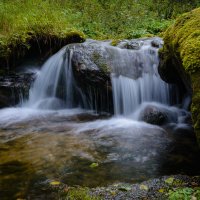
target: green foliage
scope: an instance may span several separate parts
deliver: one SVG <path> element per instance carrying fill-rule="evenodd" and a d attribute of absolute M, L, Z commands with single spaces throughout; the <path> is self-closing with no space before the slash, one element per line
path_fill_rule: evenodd
<path fill-rule="evenodd" d="M 200 4 L 199 0 L 163 0 L 153 0 L 152 3 L 153 3 L 152 8 L 156 11 L 159 18 L 165 19 L 169 19 L 174 18 L 178 15 L 183 14 L 181 13 L 187 12 L 199 6 Z"/>
<path fill-rule="evenodd" d="M 192 73 L 199 69 L 200 63 L 200 8 L 194 10 L 189 13 L 187 13 L 178 18 L 175 24 L 168 29 L 165 33 L 164 37 L 164 41 L 170 46 L 171 46 L 175 53 L 177 52 L 182 60 L 184 68 L 188 71 Z"/>
<path fill-rule="evenodd" d="M 167 28 L 174 20 L 169 20 L 170 16 L 163 17 L 169 8 L 168 4 L 173 5 L 173 15 L 169 15 L 172 17 L 187 10 L 189 10 L 198 5 L 194 0 L 185 7 L 183 2 L 171 3 L 171 0 L 125 0 L 50 0 L 0 0 L 0 59 L 3 57 L 8 59 L 15 51 L 15 57 L 22 56 L 30 49 L 31 43 L 33 40 L 39 44 L 42 40 L 43 43 L 51 43 L 56 40 L 58 44 L 61 39 L 63 43 L 76 42 L 80 42 L 84 40 L 84 36 L 82 32 L 88 37 L 95 39 L 126 39 L 135 38 L 158 34 Z M 156 11 L 159 7 L 159 12 Z"/>
<path fill-rule="evenodd" d="M 86 188 L 70 188 L 68 192 L 67 190 L 67 192 L 62 194 L 60 198 L 60 199 L 65 200 L 100 200 L 100 198 L 96 196 L 93 196 L 89 194 L 89 190 Z"/>
<path fill-rule="evenodd" d="M 199 199 L 200 197 L 200 188 L 191 188 L 185 187 L 187 188 L 180 188 L 171 190 L 168 192 L 168 196 L 169 200 L 184 200 Z"/>
<path fill-rule="evenodd" d="M 114 38 L 112 37 L 123 38 L 138 37 L 148 33 L 152 34 L 156 34 L 165 29 L 171 22 L 162 18 L 162 15 L 155 12 L 158 8 L 162 7 L 161 4 L 165 5 L 159 13 L 165 13 L 167 3 L 171 0 L 165 0 L 164 3 L 158 0 L 145 0 L 137 1 L 129 0 L 125 1 L 121 0 L 63 0 L 12 0 L 14 1 L 5 0 L 0 2 L 0 29 L 1 41 L 7 38 L 15 38 L 15 34 L 23 34 L 23 42 L 30 37 L 30 34 L 45 34 L 47 33 L 55 35 L 61 34 L 63 37 L 68 30 L 75 29 L 84 32 L 89 37 L 101 39 Z M 186 6 L 187 10 L 183 9 L 177 13 L 192 9 L 197 3 L 192 6 Z M 179 2 L 179 7 L 184 4 Z M 176 11 L 174 11 L 174 15 L 176 15 Z"/>
<path fill-rule="evenodd" d="M 172 64 L 174 62 L 182 63 L 181 64 L 183 68 L 190 76 L 191 82 L 192 82 L 191 86 L 193 91 L 192 103 L 191 107 L 193 122 L 196 134 L 200 145 L 200 112 L 199 114 L 200 106 L 200 94 L 199 96 L 200 90 L 199 82 L 200 72 L 200 7 L 189 12 L 184 14 L 177 19 L 173 25 L 168 28 L 164 34 L 164 42 L 165 44 L 161 53 L 167 61 L 171 61 L 172 63 L 167 65 L 168 70 L 172 72 L 174 67 L 175 68 L 177 67 Z"/>

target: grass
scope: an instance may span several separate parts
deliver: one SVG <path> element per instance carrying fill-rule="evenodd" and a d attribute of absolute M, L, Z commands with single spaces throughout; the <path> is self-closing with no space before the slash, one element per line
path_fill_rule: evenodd
<path fill-rule="evenodd" d="M 1 67 L 8 67 L 16 64 L 15 61 L 23 57 L 37 43 L 37 50 L 42 52 L 46 45 L 59 47 L 72 42 L 80 42 L 84 41 L 85 37 L 96 39 L 124 39 L 137 38 L 142 36 L 157 35 L 168 27 L 173 21 L 173 16 L 171 19 L 161 16 L 162 12 L 166 12 L 168 0 L 165 0 L 166 4 L 162 1 L 146 0 L 135 1 L 131 0 L 54 0 L 0 0 L 0 63 Z M 195 5 L 188 5 L 186 10 L 192 9 Z M 155 10 L 162 5 L 162 9 L 159 13 Z M 182 7 L 179 5 L 177 6 L 173 4 L 177 8 Z M 180 12 L 174 9 L 174 12 Z M 181 12 L 186 11 L 183 8 Z"/>

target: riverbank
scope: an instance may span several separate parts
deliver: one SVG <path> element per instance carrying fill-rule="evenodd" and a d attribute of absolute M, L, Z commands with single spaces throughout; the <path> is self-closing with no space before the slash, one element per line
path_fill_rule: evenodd
<path fill-rule="evenodd" d="M 172 200 L 180 200 L 187 199 L 198 200 L 200 197 L 200 177 L 198 176 L 191 177 L 184 175 L 174 175 L 170 176 L 164 176 L 159 178 L 153 179 L 136 184 L 121 183 L 117 183 L 106 187 L 88 188 L 80 187 L 70 187 L 57 181 L 49 181 L 49 183 L 41 184 L 40 187 L 44 192 L 42 193 L 44 194 L 43 198 L 45 197 L 45 193 L 52 192 L 52 197 L 49 199 L 74 200 L 116 200 L 120 199 L 133 200 L 163 200 L 167 199 Z"/>

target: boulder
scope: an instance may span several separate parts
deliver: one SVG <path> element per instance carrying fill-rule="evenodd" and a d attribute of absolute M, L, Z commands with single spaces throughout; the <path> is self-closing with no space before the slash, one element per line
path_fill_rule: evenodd
<path fill-rule="evenodd" d="M 67 55 L 71 56 L 72 67 L 74 76 L 77 83 L 80 88 L 89 100 L 89 104 L 92 105 L 92 109 L 98 109 L 100 110 L 111 111 L 107 108 L 113 108 L 112 95 L 111 77 L 111 73 L 115 73 L 116 76 L 120 76 L 120 75 L 128 77 L 132 79 L 137 79 L 142 76 L 142 72 L 152 73 L 152 68 L 147 67 L 145 62 L 143 58 L 143 49 L 141 50 L 142 46 L 151 44 L 152 38 L 148 39 L 126 40 L 120 41 L 115 47 L 111 45 L 111 41 L 102 41 L 88 40 L 84 43 L 71 44 L 67 46 Z M 152 52 L 158 51 L 152 47 Z M 156 40 L 161 41 L 161 39 L 155 38 Z M 70 50 L 71 54 L 68 54 Z M 142 52 L 141 54 L 140 49 Z"/>
<path fill-rule="evenodd" d="M 168 119 L 166 114 L 161 111 L 157 108 L 152 106 L 147 106 L 143 111 L 140 116 L 140 120 L 148 123 L 158 125 L 162 125 L 168 122 Z"/>
<path fill-rule="evenodd" d="M 143 121 L 150 124 L 159 125 L 163 125 L 171 122 L 173 123 L 177 123 L 178 121 L 178 117 L 177 112 L 166 108 L 166 107 L 161 106 L 152 104 L 147 104 L 142 107 L 142 108 L 139 115 L 139 120 Z"/>
<path fill-rule="evenodd" d="M 200 7 L 190 12 L 186 13 L 179 17 L 176 21 L 172 26 L 168 28 L 164 34 L 164 44 L 163 48 L 160 52 L 161 60 L 159 70 L 161 77 L 165 80 L 172 83 L 178 83 L 179 87 L 182 92 L 181 96 L 188 95 L 188 94 L 192 96 L 192 101 L 191 108 L 193 123 L 196 135 L 200 143 L 200 80 Z"/>

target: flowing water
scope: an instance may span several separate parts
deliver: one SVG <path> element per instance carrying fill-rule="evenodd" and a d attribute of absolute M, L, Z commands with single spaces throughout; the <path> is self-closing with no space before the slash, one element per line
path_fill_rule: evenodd
<path fill-rule="evenodd" d="M 112 68 L 111 79 L 113 91 L 114 116 L 107 114 L 96 114 L 91 109 L 88 98 L 78 86 L 73 76 L 71 59 L 74 51 L 66 46 L 48 60 L 37 74 L 37 77 L 29 92 L 29 98 L 24 100 L 18 107 L 1 109 L 0 115 L 0 199 L 15 199 L 19 198 L 42 199 L 45 191 L 40 188 L 42 183 L 47 185 L 54 180 L 70 185 L 79 185 L 92 187 L 120 182 L 128 182 L 132 183 L 163 175 L 180 173 L 196 175 L 200 173 L 200 163 L 197 162 L 199 154 L 195 141 L 190 121 L 190 113 L 180 107 L 172 106 L 172 99 L 170 95 L 174 87 L 161 80 L 157 71 L 158 61 L 158 49 L 151 46 L 151 40 L 145 40 L 140 50 L 128 50 L 110 46 L 105 42 L 101 44 L 108 53 L 112 61 Z M 161 126 L 148 124 L 142 121 L 149 110 L 164 114 L 166 122 Z M 50 192 L 44 199 L 51 198 Z"/>

